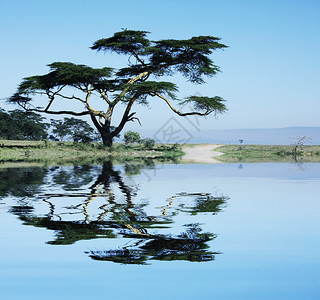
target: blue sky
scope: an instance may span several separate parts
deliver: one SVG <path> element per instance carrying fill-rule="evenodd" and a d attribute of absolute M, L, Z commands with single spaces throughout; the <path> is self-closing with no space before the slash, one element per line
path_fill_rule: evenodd
<path fill-rule="evenodd" d="M 181 98 L 191 95 L 221 96 L 227 100 L 228 112 L 217 119 L 211 117 L 199 120 L 199 127 L 204 130 L 213 129 L 272 128 L 296 126 L 319 126 L 320 107 L 319 102 L 320 54 L 320 0 L 271 0 L 267 1 L 251 0 L 148 1 L 126 0 L 119 1 L 95 0 L 85 1 L 77 0 L 36 1 L 0 0 L 0 30 L 1 34 L 0 61 L 1 69 L 0 98 L 10 97 L 23 77 L 47 73 L 48 69 L 46 65 L 55 61 L 68 61 L 89 65 L 94 67 L 119 66 L 122 60 L 113 55 L 93 52 L 89 47 L 98 39 L 111 36 L 122 28 L 151 31 L 150 39 L 185 38 L 200 35 L 211 35 L 220 37 L 229 48 L 215 53 L 212 57 L 215 63 L 221 67 L 222 72 L 213 78 L 208 78 L 207 83 L 203 85 L 194 85 L 186 82 L 179 77 L 170 79 L 179 85 Z M 152 98 L 150 107 L 135 107 L 144 128 L 155 130 L 163 125 L 172 115 L 168 108 L 157 99 Z M 9 110 L 16 108 L 1 101 L 0 107 Z M 126 129 L 139 129 L 139 124 L 130 124 Z"/>

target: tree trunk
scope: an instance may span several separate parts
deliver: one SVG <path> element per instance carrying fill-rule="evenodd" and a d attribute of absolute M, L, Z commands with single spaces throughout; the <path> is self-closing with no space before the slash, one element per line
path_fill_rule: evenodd
<path fill-rule="evenodd" d="M 105 124 L 106 125 L 101 125 L 96 119 L 96 117 L 92 114 L 90 115 L 93 122 L 93 123 L 97 129 L 100 134 L 104 145 L 110 147 L 112 146 L 113 142 L 114 135 L 110 132 L 110 122 Z"/>
<path fill-rule="evenodd" d="M 99 131 L 101 135 L 103 143 L 106 146 L 111 147 L 113 143 L 113 137 L 110 133 L 103 130 L 103 127 L 101 131 Z"/>

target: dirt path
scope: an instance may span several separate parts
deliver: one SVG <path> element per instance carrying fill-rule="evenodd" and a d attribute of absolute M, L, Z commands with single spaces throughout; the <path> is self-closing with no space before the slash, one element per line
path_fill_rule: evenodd
<path fill-rule="evenodd" d="M 183 161 L 185 162 L 204 163 L 210 163 L 212 164 L 223 163 L 213 158 L 222 155 L 223 153 L 215 151 L 214 150 L 219 147 L 224 145 L 210 144 L 208 145 L 198 145 L 196 146 L 183 148 L 182 151 L 186 153 L 183 157 Z"/>

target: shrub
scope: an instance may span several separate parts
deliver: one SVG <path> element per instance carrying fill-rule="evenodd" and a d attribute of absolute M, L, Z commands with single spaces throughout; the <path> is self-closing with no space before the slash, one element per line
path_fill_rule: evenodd
<path fill-rule="evenodd" d="M 124 140 L 125 144 L 136 143 L 140 142 L 140 134 L 137 132 L 129 131 L 124 134 Z"/>
<path fill-rule="evenodd" d="M 147 149 L 153 149 L 153 148 L 155 145 L 155 140 L 150 138 L 146 138 L 142 140 L 143 147 Z"/>

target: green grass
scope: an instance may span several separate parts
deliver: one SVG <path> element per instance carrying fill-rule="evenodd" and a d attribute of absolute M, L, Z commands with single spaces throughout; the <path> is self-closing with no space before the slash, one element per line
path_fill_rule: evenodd
<path fill-rule="evenodd" d="M 132 145 L 129 147 L 121 143 L 116 143 L 111 147 L 105 147 L 100 144 L 74 144 L 70 142 L 63 143 L 43 141 L 16 141 L 0 140 L 0 161 L 2 165 L 8 162 L 30 163 L 65 164 L 81 161 L 83 163 L 88 163 L 99 162 L 107 159 L 122 163 L 130 161 L 135 161 L 137 162 L 151 159 L 155 161 L 171 161 L 175 162 L 179 161 L 183 154 L 181 147 L 193 147 L 200 144 L 186 144 L 182 145 L 162 144 L 157 144 L 151 149 L 145 149 L 141 144 Z M 292 154 L 293 146 L 287 145 L 223 145 L 216 150 L 225 154 L 215 158 L 221 161 L 227 163 L 238 162 L 285 162 L 294 161 Z M 320 145 L 316 146 L 304 146 L 302 150 L 299 150 L 296 160 L 308 162 L 320 162 Z"/>
<path fill-rule="evenodd" d="M 6 146 L 13 147 L 11 146 L 24 147 L 41 147 L 47 144 L 51 144 L 52 145 L 56 142 L 44 141 L 38 141 L 20 140 L 4 140 L 0 139 L 0 146 Z"/>
<path fill-rule="evenodd" d="M 36 162 L 59 163 L 66 163 L 81 160 L 85 160 L 89 162 L 93 161 L 110 159 L 118 161 L 124 161 L 144 159 L 171 160 L 178 160 L 183 154 L 180 148 L 172 145 L 157 144 L 151 149 L 146 149 L 141 145 L 133 145 L 129 147 L 121 143 L 115 144 L 111 147 L 105 147 L 100 144 L 73 144 L 72 142 L 60 143 L 56 142 L 28 141 L 14 141 L 0 140 L 0 162 Z"/>
<path fill-rule="evenodd" d="M 308 162 L 320 162 L 320 145 L 312 146 L 308 145 L 299 150 L 295 159 L 292 155 L 293 145 L 225 145 L 216 149 L 216 150 L 225 154 L 216 158 L 223 162 L 266 162 L 286 162 L 298 160 Z"/>

